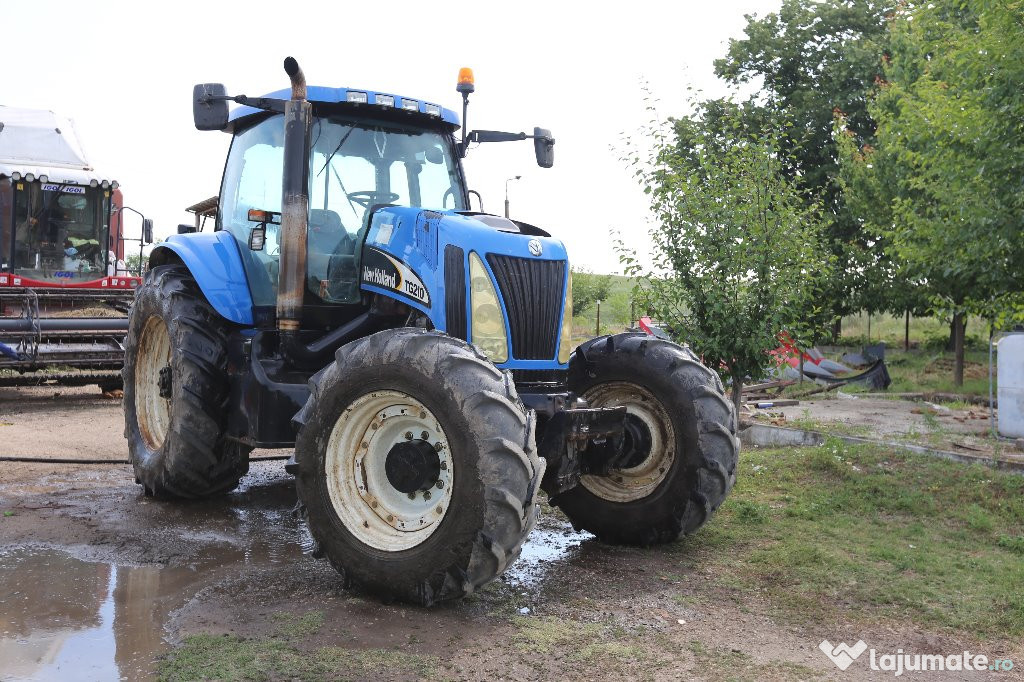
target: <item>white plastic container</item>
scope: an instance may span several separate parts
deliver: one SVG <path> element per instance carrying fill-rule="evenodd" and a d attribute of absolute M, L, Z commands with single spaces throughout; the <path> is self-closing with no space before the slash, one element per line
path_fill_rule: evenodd
<path fill-rule="evenodd" d="M 1001 339 L 997 344 L 998 428 L 999 434 L 1006 437 L 1024 438 L 1024 332 L 1015 332 Z"/>

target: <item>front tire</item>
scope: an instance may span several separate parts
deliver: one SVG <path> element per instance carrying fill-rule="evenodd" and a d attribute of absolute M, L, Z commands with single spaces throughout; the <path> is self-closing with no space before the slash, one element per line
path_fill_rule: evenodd
<path fill-rule="evenodd" d="M 301 423 L 296 444 L 297 492 L 318 548 L 347 581 L 381 597 L 426 605 L 467 595 L 503 572 L 516 558 L 539 513 L 536 496 L 544 465 L 535 452 L 533 414 L 524 409 L 511 379 L 464 342 L 439 333 L 407 328 L 380 332 L 347 345 L 337 352 L 335 361 L 310 380 L 311 397 L 296 419 Z"/>
<path fill-rule="evenodd" d="M 125 430 L 136 478 L 148 495 L 169 498 L 200 498 L 234 490 L 248 469 L 248 448 L 224 438 L 228 393 L 226 338 L 229 325 L 210 305 L 185 267 L 171 264 L 151 269 L 137 292 L 130 314 L 123 371 Z"/>
<path fill-rule="evenodd" d="M 597 338 L 579 347 L 569 360 L 568 387 L 596 407 L 627 406 L 624 444 L 630 454 L 625 466 L 604 476 L 583 475 L 578 486 L 552 498 L 577 528 L 587 529 L 605 542 L 643 546 L 670 542 L 703 526 L 726 498 L 734 483 L 739 447 L 734 428 L 733 409 L 716 374 L 700 363 L 688 348 L 643 334 L 627 333 Z"/>

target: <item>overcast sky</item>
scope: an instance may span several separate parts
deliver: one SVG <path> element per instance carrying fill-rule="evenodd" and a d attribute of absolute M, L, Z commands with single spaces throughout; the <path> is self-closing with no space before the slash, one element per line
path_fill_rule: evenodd
<path fill-rule="evenodd" d="M 537 168 L 530 142 L 481 145 L 471 150 L 465 164 L 470 186 L 482 194 L 486 211 L 502 214 L 506 178 L 521 175 L 509 188 L 512 216 L 544 228 L 566 242 L 573 263 L 604 273 L 619 271 L 610 231 L 641 247 L 646 243 L 647 210 L 643 194 L 613 148 L 646 123 L 644 83 L 658 100 L 662 117 L 682 112 L 688 85 L 717 96 L 726 90 L 713 76 L 712 61 L 724 54 L 729 38 L 741 38 L 746 15 L 777 11 L 781 0 L 720 0 L 716 2 L 559 2 L 459 3 L 397 2 L 354 3 L 290 2 L 211 2 L 3 3 L 3 43 L 8 65 L 0 79 L 0 104 L 50 110 L 72 119 L 95 168 L 121 181 L 126 203 L 155 220 L 157 236 L 166 236 L 192 217 L 183 208 L 218 192 L 229 135 L 194 130 L 190 95 L 196 82 L 224 82 L 231 94 L 259 95 L 288 86 L 281 62 L 288 54 L 299 60 L 310 84 L 374 89 L 434 102 L 462 112 L 455 84 L 460 66 L 474 68 L 477 91 L 471 98 L 468 127 L 515 131 L 549 127 L 556 139 L 554 169 Z M 139 218 L 129 217 L 126 225 L 137 230 Z"/>

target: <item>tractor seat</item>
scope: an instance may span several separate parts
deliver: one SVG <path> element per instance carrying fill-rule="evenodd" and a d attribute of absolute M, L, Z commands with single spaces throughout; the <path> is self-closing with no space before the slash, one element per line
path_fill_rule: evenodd
<path fill-rule="evenodd" d="M 307 261 L 309 287 L 312 291 L 336 300 L 340 297 L 337 291 L 340 282 L 331 281 L 339 279 L 339 272 L 331 272 L 333 262 L 335 270 L 339 270 L 338 265 L 341 260 L 354 262 L 355 239 L 344 227 L 337 212 L 325 209 L 310 209 L 309 214 L 307 237 L 308 242 Z M 343 286 L 342 298 L 349 298 L 348 290 L 351 287 Z M 345 280 L 354 280 L 354 275 L 346 272 Z M 354 264 L 343 270 L 354 270 Z M 352 282 L 345 281 L 346 285 Z"/>
<path fill-rule="evenodd" d="M 339 254 L 354 254 L 355 241 L 342 224 L 340 216 L 334 211 L 326 209 L 310 209 L 308 224 L 308 240 L 310 253 L 317 253 L 326 255 Z"/>

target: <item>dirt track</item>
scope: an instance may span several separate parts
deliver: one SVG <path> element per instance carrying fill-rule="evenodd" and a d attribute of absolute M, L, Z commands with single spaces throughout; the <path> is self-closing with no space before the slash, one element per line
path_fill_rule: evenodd
<path fill-rule="evenodd" d="M 840 673 L 816 648 L 820 641 L 869 639 L 876 645 L 960 648 L 956 637 L 908 630 L 849 628 L 838 614 L 833 626 L 808 628 L 775 622 L 770 608 L 754 594 L 741 601 L 724 597 L 713 585 L 708 568 L 688 557 L 685 543 L 645 550 L 606 546 L 573 531 L 559 514 L 548 510 L 513 570 L 469 599 L 428 610 L 377 601 L 346 590 L 326 562 L 311 558 L 308 535 L 293 513 L 295 489 L 281 462 L 256 463 L 238 491 L 216 500 L 188 504 L 159 502 L 143 496 L 128 467 L 3 463 L 0 492 L 0 679 L 142 679 L 154 673 L 156 659 L 191 633 L 285 637 L 304 614 L 322 613 L 322 624 L 300 631 L 302 650 L 330 645 L 347 650 L 390 650 L 396 655 L 386 669 L 338 671 L 340 676 L 408 679 L 420 675 L 417 661 L 430 660 L 432 675 L 458 679 L 721 679 L 869 679 L 865 668 Z M 53 396 L 54 389 L 0 389 L 0 454 L 127 458 L 119 403 L 86 386 Z"/>

